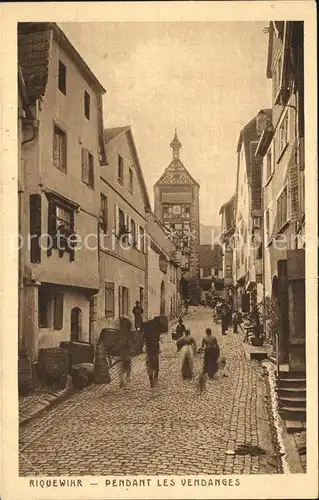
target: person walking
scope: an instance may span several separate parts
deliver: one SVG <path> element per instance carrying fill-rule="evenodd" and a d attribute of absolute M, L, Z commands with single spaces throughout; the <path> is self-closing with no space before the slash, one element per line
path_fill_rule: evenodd
<path fill-rule="evenodd" d="M 226 335 L 227 333 L 226 334 L 228 327 L 228 308 L 226 304 L 223 304 L 221 307 L 221 319 L 222 335 Z"/>
<path fill-rule="evenodd" d="M 130 319 L 126 316 L 120 316 L 120 361 L 119 380 L 119 384 L 121 388 L 127 383 L 131 381 L 132 362 L 131 357 L 131 343 L 132 323 Z"/>
<path fill-rule="evenodd" d="M 159 367 L 160 340 L 160 322 L 155 318 L 143 324 L 144 339 L 146 350 L 146 366 L 151 388 L 152 388 L 158 383 Z"/>
<path fill-rule="evenodd" d="M 177 341 L 177 348 L 180 353 L 180 364 L 182 377 L 185 379 L 191 379 L 193 376 L 194 354 L 196 351 L 196 344 L 195 340 L 192 336 L 190 330 L 188 329 L 183 337 Z"/>
<path fill-rule="evenodd" d="M 216 337 L 212 336 L 212 332 L 210 328 L 205 329 L 205 335 L 202 341 L 202 348 L 204 351 L 203 374 L 207 374 L 209 378 L 213 377 L 217 371 L 218 367 L 217 362 L 220 355 L 220 349 Z"/>
<path fill-rule="evenodd" d="M 238 333 L 238 326 L 242 329 L 241 324 L 243 320 L 242 319 L 242 315 L 239 311 L 235 310 L 233 314 L 233 333 Z"/>
<path fill-rule="evenodd" d="M 185 334 L 186 330 L 186 328 L 184 324 L 182 319 L 180 318 L 178 322 L 178 324 L 176 328 L 176 331 L 173 338 L 175 340 L 179 340 Z"/>
<path fill-rule="evenodd" d="M 143 325 L 143 318 L 142 316 L 144 311 L 139 301 L 136 301 L 135 305 L 132 310 L 132 314 L 134 315 L 135 323 L 135 329 L 137 330 L 141 330 Z"/>

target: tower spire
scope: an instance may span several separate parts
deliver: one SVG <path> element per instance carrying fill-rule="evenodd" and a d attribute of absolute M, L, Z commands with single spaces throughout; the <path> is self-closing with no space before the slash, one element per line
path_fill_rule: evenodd
<path fill-rule="evenodd" d="M 178 159 L 179 157 L 179 151 L 182 145 L 178 139 L 177 135 L 177 131 L 175 127 L 175 132 L 174 137 L 170 144 L 171 149 L 172 147 L 173 153 L 173 157 L 174 159 Z"/>

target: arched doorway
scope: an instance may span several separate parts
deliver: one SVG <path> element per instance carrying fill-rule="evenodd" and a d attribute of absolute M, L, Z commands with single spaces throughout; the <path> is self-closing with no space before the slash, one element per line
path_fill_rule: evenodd
<path fill-rule="evenodd" d="M 80 337 L 82 333 L 82 312 L 80 308 L 76 307 L 71 310 L 71 341 L 75 342 L 80 340 Z"/>
<path fill-rule="evenodd" d="M 160 316 L 165 315 L 165 284 L 163 280 L 162 279 L 160 290 Z"/>

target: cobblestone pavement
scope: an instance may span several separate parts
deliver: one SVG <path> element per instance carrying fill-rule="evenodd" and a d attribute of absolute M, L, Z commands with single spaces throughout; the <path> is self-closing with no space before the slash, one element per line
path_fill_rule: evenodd
<path fill-rule="evenodd" d="M 199 344 L 204 328 L 211 326 L 220 343 L 222 355 L 227 359 L 225 375 L 217 374 L 216 378 L 208 381 L 204 393 L 199 392 L 198 376 L 202 363 L 202 357 L 197 354 L 195 364 L 196 377 L 191 381 L 182 380 L 175 344 L 169 335 L 165 336 L 161 345 L 161 359 L 160 378 L 157 388 L 150 389 L 145 367 L 144 354 L 134 360 L 132 382 L 120 390 L 117 376 L 109 385 L 93 385 L 78 393 L 20 429 L 20 475 L 96 475 L 131 474 L 219 474 L 276 473 L 280 472 L 267 412 L 267 390 L 262 367 L 256 361 L 247 361 L 243 351 L 241 337 L 231 333 L 223 338 L 220 334 L 220 326 L 212 323 L 211 310 L 199 307 L 185 318 L 186 327 L 190 327 Z M 245 455 L 227 455 L 225 451 L 234 450 L 244 443 L 264 449 L 265 454 L 257 456 Z"/>

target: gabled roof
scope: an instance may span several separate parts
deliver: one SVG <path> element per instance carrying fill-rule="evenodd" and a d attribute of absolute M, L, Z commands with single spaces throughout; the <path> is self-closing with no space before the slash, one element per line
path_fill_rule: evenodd
<path fill-rule="evenodd" d="M 128 141 L 136 169 L 137 176 L 141 187 L 144 198 L 145 208 L 151 212 L 151 206 L 149 197 L 141 166 L 133 136 L 132 131 L 130 126 L 123 126 L 125 127 L 120 127 L 108 129 L 104 129 L 104 141 L 106 146 L 108 144 L 118 136 L 123 133 L 125 133 Z"/>
<path fill-rule="evenodd" d="M 107 144 L 116 137 L 122 133 L 129 130 L 130 128 L 130 126 L 125 126 L 107 129 L 104 130 L 104 143 Z"/>
<path fill-rule="evenodd" d="M 223 204 L 221 208 L 219 213 L 222 214 L 224 211 L 225 217 L 225 223 L 224 232 L 227 232 L 234 227 L 233 226 L 235 220 L 236 200 L 236 194 L 234 194 L 227 202 Z"/>
<path fill-rule="evenodd" d="M 33 120 L 34 118 L 31 108 L 31 106 L 26 90 L 22 72 L 21 68 L 18 65 L 18 89 L 21 96 L 22 101 L 23 105 L 23 109 L 25 110 L 27 118 Z"/>
<path fill-rule="evenodd" d="M 37 98 L 43 96 L 45 92 L 47 81 L 49 66 L 51 43 L 51 32 L 58 43 L 68 54 L 72 59 L 88 83 L 97 93 L 102 94 L 106 92 L 104 88 L 93 73 L 89 67 L 58 25 L 52 22 L 32 22 L 28 23 L 18 23 L 18 51 L 19 63 L 22 69 L 28 94 L 32 98 Z M 32 57 L 29 56 L 32 51 Z"/>
<path fill-rule="evenodd" d="M 248 182 L 250 181 L 252 165 L 250 146 L 252 141 L 258 143 L 260 139 L 261 134 L 257 134 L 257 117 L 260 113 L 264 113 L 266 116 L 267 123 L 271 122 L 272 118 L 272 109 L 261 109 L 254 118 L 247 123 L 240 132 L 237 148 L 237 154 L 241 149 L 243 143 L 244 145 L 245 155 L 247 172 L 247 176 Z"/>
<path fill-rule="evenodd" d="M 180 159 L 176 158 L 172 160 L 172 161 L 155 184 L 155 186 L 159 184 L 164 185 L 165 185 L 165 179 L 169 180 L 173 173 L 177 173 L 186 174 L 185 178 L 186 182 L 181 182 L 181 184 L 190 184 L 200 186 L 198 182 L 194 179 L 181 161 Z M 171 184 L 171 182 L 167 182 L 167 184 Z"/>

